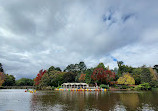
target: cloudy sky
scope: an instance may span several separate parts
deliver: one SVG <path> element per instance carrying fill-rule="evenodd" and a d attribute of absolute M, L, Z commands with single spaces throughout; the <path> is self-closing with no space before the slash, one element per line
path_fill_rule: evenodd
<path fill-rule="evenodd" d="M 158 64 L 158 1 L 156 0 L 97 0 L 29 0 L 0 0 L 0 60 L 6 73 L 13 74 L 17 79 L 23 77 L 34 78 L 40 69 L 46 69 L 53 65 L 60 67 L 63 69 L 68 65 L 72 63 L 77 63 L 81 61 L 84 61 L 88 67 L 95 67 L 100 61 L 114 69 L 117 65 L 117 61 L 124 61 L 124 63 L 135 67 L 144 65 L 151 66 Z"/>

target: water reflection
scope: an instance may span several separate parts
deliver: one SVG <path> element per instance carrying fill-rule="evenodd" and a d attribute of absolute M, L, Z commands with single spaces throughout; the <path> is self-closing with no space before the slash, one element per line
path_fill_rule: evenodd
<path fill-rule="evenodd" d="M 133 93 L 127 94 L 129 93 L 126 93 L 122 94 L 118 94 L 120 95 L 120 99 L 123 105 L 125 106 L 129 109 L 133 110 L 137 109 L 137 108 L 139 105 L 139 98 L 137 93 Z"/>
<path fill-rule="evenodd" d="M 82 111 L 83 110 L 100 110 L 107 111 L 112 110 L 110 111 L 117 110 L 115 111 L 122 110 L 120 111 L 133 110 L 150 109 L 154 110 L 156 109 L 158 104 L 157 102 L 151 105 L 149 105 L 150 103 L 150 99 L 147 98 L 151 97 L 150 95 L 154 95 L 150 92 L 126 92 L 102 92 L 81 92 L 61 91 L 57 91 L 53 92 L 40 92 L 39 94 L 35 95 L 33 95 L 32 101 L 33 103 L 35 97 L 35 101 L 38 101 L 38 103 L 39 104 L 33 105 L 32 110 L 35 110 L 39 108 L 46 107 L 52 110 L 74 110 L 74 111 L 78 110 Z M 149 101 L 145 102 L 142 102 L 147 99 Z M 145 95 L 149 95 L 150 96 L 148 97 Z M 143 104 L 145 103 L 146 105 Z M 141 97 L 141 101 L 140 99 Z"/>
<path fill-rule="evenodd" d="M 81 91 L 77 92 L 67 91 L 36 91 L 38 92 L 33 94 L 31 93 L 25 93 L 24 90 L 0 90 L 0 111 L 10 110 L 21 111 L 40 111 L 38 110 L 47 111 L 64 111 L 68 110 L 79 111 L 85 111 L 92 110 L 97 111 L 95 110 L 108 111 L 129 111 L 142 110 L 146 111 L 147 110 L 151 110 L 155 111 L 158 107 L 158 103 L 157 99 L 158 97 L 158 93 L 149 91 L 144 92 L 128 91 L 124 91 L 104 92 L 87 92 Z"/>

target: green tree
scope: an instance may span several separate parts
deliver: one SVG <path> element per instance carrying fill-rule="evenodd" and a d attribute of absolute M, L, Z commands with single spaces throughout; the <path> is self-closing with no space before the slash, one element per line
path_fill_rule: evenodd
<path fill-rule="evenodd" d="M 119 68 L 118 71 L 118 76 L 121 77 L 123 73 L 128 73 L 126 72 L 132 73 L 133 67 L 126 65 L 124 65 L 123 61 L 118 61 L 117 63 Z"/>
<path fill-rule="evenodd" d="M 99 63 L 96 68 L 101 68 L 106 69 L 104 65 L 104 63 Z"/>
<path fill-rule="evenodd" d="M 142 69 L 138 67 L 139 68 L 134 68 L 131 74 L 132 74 L 132 75 L 135 80 L 135 84 L 138 85 L 141 83 L 141 79 Z"/>
<path fill-rule="evenodd" d="M 16 80 L 16 85 L 19 86 L 33 86 L 33 81 L 34 83 L 33 79 L 26 78 L 22 78 L 18 80 Z"/>
<path fill-rule="evenodd" d="M 47 73 L 48 71 L 48 73 L 55 70 L 57 71 L 61 71 L 59 72 L 63 71 L 59 68 L 61 67 L 57 67 L 52 66 L 48 69 Z"/>
<path fill-rule="evenodd" d="M 158 74 L 158 65 L 154 65 L 154 68 L 157 72 Z"/>
<path fill-rule="evenodd" d="M 64 70 L 64 72 L 75 72 L 77 67 L 79 66 L 76 64 L 77 65 L 71 64 L 67 66 Z"/>
<path fill-rule="evenodd" d="M 55 69 L 54 65 L 53 67 L 52 65 L 48 70 L 48 74 L 50 71 L 54 71 Z"/>
<path fill-rule="evenodd" d="M 113 71 L 115 74 L 118 74 L 118 68 L 115 67 Z"/>
<path fill-rule="evenodd" d="M 85 73 L 85 72 L 87 68 L 84 62 L 80 62 L 78 66 L 81 73 Z"/>
<path fill-rule="evenodd" d="M 64 70 L 64 72 L 78 72 L 80 75 L 80 73 L 84 73 L 85 72 L 87 68 L 84 62 L 80 62 L 79 64 L 71 64 L 67 66 Z"/>
<path fill-rule="evenodd" d="M 0 65 L 0 72 L 4 72 L 1 62 Z"/>
<path fill-rule="evenodd" d="M 141 83 L 150 83 L 152 79 L 149 68 L 145 67 L 147 66 L 142 66 L 141 70 L 142 68 L 141 77 Z"/>
<path fill-rule="evenodd" d="M 59 72 L 63 71 L 59 68 L 61 67 L 56 67 L 55 70 L 57 71 L 61 71 Z"/>
<path fill-rule="evenodd" d="M 76 78 L 77 74 L 73 72 L 66 72 L 63 77 L 63 82 L 75 82 L 76 80 Z"/>
<path fill-rule="evenodd" d="M 55 86 L 56 87 L 60 85 L 64 82 L 64 78 L 63 77 L 66 72 L 63 72 L 57 71 L 52 75 L 50 75 L 50 84 L 51 86 Z"/>
<path fill-rule="evenodd" d="M 90 84 L 92 80 L 91 81 L 91 76 L 93 72 L 94 69 L 92 68 L 88 69 L 87 69 L 85 73 L 86 73 L 85 80 L 87 84 Z"/>
<path fill-rule="evenodd" d="M 5 74 L 4 73 L 5 77 L 5 80 L 3 84 L 3 86 L 14 86 L 15 84 L 15 77 L 13 75 Z"/>

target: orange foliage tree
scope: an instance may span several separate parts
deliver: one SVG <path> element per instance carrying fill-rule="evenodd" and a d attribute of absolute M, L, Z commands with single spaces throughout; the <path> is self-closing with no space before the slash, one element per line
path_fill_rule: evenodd
<path fill-rule="evenodd" d="M 4 72 L 0 72 L 0 85 L 1 87 L 4 82 L 5 80 L 5 75 L 2 73 Z"/>
<path fill-rule="evenodd" d="M 86 74 L 81 74 L 79 80 L 80 81 L 85 82 L 85 78 Z"/>

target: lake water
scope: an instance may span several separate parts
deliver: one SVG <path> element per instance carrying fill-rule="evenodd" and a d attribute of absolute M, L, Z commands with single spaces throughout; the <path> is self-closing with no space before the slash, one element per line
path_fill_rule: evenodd
<path fill-rule="evenodd" d="M 134 110 L 141 111 L 158 111 L 158 92 L 148 91 L 140 91 L 142 92 L 134 91 L 127 91 L 99 92 L 84 92 L 80 91 L 76 92 L 66 91 L 38 91 L 35 93 L 23 92 L 26 90 L 20 89 L 0 89 L 0 111 L 66 111 L 70 110 L 77 111 L 90 111 L 88 110 L 95 111 L 136 111 Z"/>

